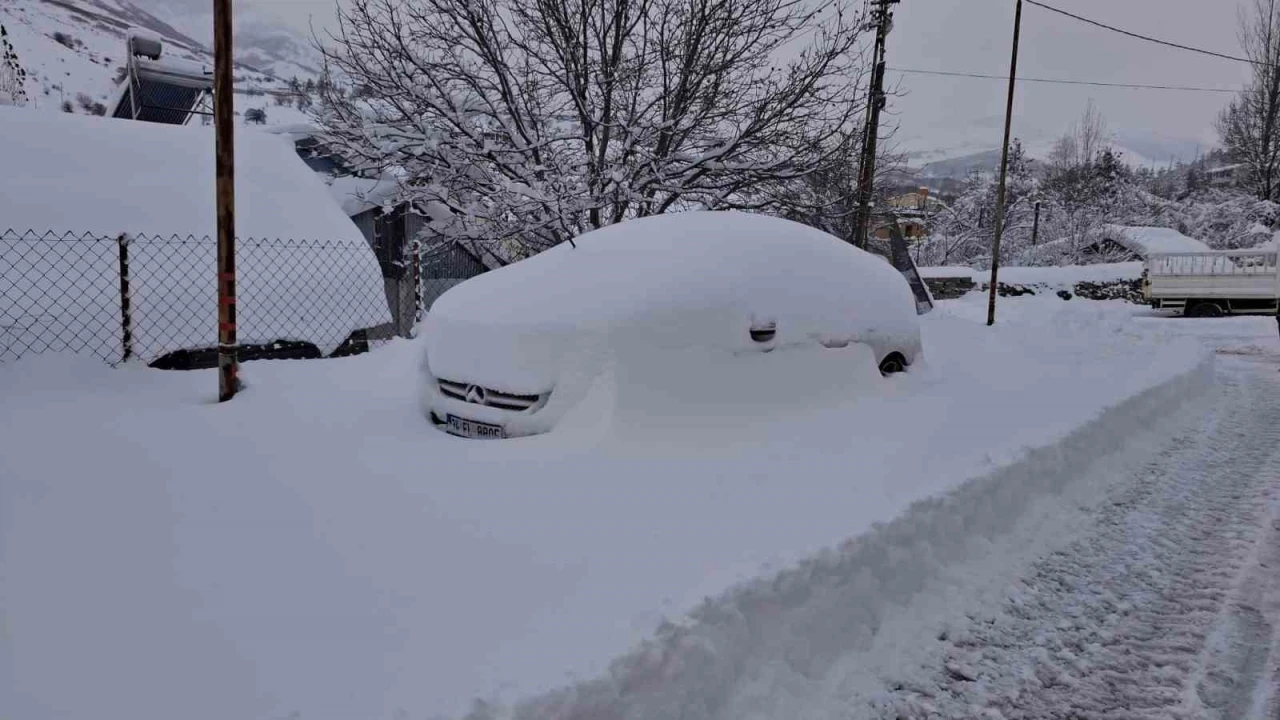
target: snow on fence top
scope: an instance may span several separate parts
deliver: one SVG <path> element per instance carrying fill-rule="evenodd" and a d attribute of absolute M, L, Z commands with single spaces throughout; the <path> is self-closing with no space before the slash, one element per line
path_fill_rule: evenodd
<path fill-rule="evenodd" d="M 153 306 L 155 312 L 140 318 L 134 332 L 139 339 L 181 337 L 181 348 L 167 342 L 137 349 L 140 356 L 216 344 L 215 268 L 212 239 L 216 236 L 214 135 L 211 127 L 189 127 L 0 107 L 0 252 L 0 294 L 6 307 L 0 339 L 15 328 L 91 326 L 94 341 L 116 341 L 111 318 L 119 318 L 117 252 L 96 247 L 103 240 L 125 235 L 138 238 L 132 291 L 139 307 Z M 336 347 L 353 331 L 389 322 L 380 268 L 366 240 L 329 194 L 324 182 L 299 159 L 287 139 L 240 128 L 236 135 L 236 205 L 240 288 L 254 293 L 252 304 L 241 303 L 241 343 L 271 342 L 282 339 L 310 341 L 326 351 Z M 67 298 L 85 296 L 84 285 L 105 290 L 89 307 L 72 307 Z M 45 339 L 22 336 L 5 345 L 47 346 Z"/>
<path fill-rule="evenodd" d="M 1174 253 L 1188 253 L 1211 252 L 1211 248 L 1204 243 L 1169 228 L 1109 225 L 1103 228 L 1102 235 L 1103 239 L 1110 240 L 1145 258 L 1153 254 Z"/>

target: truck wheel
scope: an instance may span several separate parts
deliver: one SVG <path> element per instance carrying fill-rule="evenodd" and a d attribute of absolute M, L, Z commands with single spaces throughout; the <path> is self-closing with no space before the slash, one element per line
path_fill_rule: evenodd
<path fill-rule="evenodd" d="M 1213 302 L 1202 302 L 1194 303 L 1186 312 L 1187 317 L 1202 318 L 1215 318 L 1224 316 L 1224 312 L 1221 306 Z"/>

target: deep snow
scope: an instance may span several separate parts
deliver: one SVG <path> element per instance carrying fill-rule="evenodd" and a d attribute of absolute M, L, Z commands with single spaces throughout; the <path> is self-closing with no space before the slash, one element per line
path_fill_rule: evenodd
<path fill-rule="evenodd" d="M 550 435 L 497 444 L 452 439 L 426 426 L 415 388 L 421 344 L 404 340 L 365 356 L 321 362 L 258 362 L 244 367 L 249 389 L 229 405 L 213 405 L 214 374 L 106 368 L 84 358 L 46 357 L 0 366 L 0 420 L 0 606 L 7 639 L 0 649 L 0 716 L 20 718 L 329 718 L 457 715 L 476 697 L 504 703 L 605 672 L 609 662 L 712 595 L 830 548 L 897 516 L 914 503 L 1028 457 L 1029 448 L 1051 445 L 1129 396 L 1189 372 L 1205 357 L 1197 344 L 1130 321 L 1131 305 L 1029 298 L 1003 302 L 1001 325 L 985 330 L 981 298 L 950 303 L 924 319 L 928 360 L 904 376 L 872 382 L 852 371 L 844 387 L 819 386 L 794 375 L 791 386 L 720 413 L 647 392 L 644 382 L 616 388 L 615 404 L 593 395 L 575 422 Z M 893 593 L 867 585 L 867 603 L 888 603 Z M 1118 443 L 1129 426 L 1102 428 Z M 937 553 L 955 541 L 939 530 Z"/>
<path fill-rule="evenodd" d="M 533 413 L 515 416 L 429 393 L 428 401 L 442 416 L 451 412 L 483 422 L 503 424 L 509 434 L 533 434 L 552 427 L 600 380 L 623 395 L 618 401 L 627 406 L 630 388 L 683 401 L 717 391 L 718 404 L 731 403 L 773 414 L 771 397 L 796 392 L 794 386 L 845 387 L 855 395 L 853 367 L 861 369 L 859 383 L 877 383 L 876 368 L 890 353 L 900 353 L 908 365 L 917 361 L 921 348 L 920 327 L 910 286 L 883 258 L 855 248 L 826 233 L 783 219 L 738 212 L 684 212 L 636 219 L 597 230 L 526 260 L 482 274 L 448 290 L 434 302 L 422 326 L 430 373 L 436 378 L 528 395 L 550 395 Z M 751 330 L 772 327 L 773 338 L 754 339 Z M 836 373 L 828 384 L 816 379 L 826 373 Z M 865 348 L 874 351 L 868 358 L 856 354 Z"/>

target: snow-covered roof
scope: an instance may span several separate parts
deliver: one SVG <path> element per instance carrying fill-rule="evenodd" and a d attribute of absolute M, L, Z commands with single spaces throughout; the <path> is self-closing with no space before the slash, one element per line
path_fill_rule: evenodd
<path fill-rule="evenodd" d="M 214 145 L 213 127 L 183 127 L 79 115 L 43 113 L 8 107 L 0 109 L 0 226 L 6 229 L 45 231 L 213 236 L 216 231 Z M 301 161 L 288 141 L 254 129 L 236 128 L 236 201 L 237 235 L 244 237 L 363 243 L 363 237 L 330 196 L 323 181 Z"/>
<path fill-rule="evenodd" d="M 349 217 L 386 204 L 396 195 L 399 188 L 398 180 L 389 175 L 384 175 L 378 178 L 367 178 L 351 176 L 332 178 L 327 179 L 330 194 L 339 205 L 344 213 Z"/>
<path fill-rule="evenodd" d="M 308 123 L 292 123 L 265 128 L 265 132 L 289 137 L 291 140 L 295 141 L 314 136 L 319 132 L 315 125 Z"/>
<path fill-rule="evenodd" d="M 124 233 L 159 238 L 151 252 L 168 253 L 154 261 L 173 278 L 213 276 L 212 258 L 201 251 L 178 252 L 162 243 L 173 236 L 216 237 L 214 138 L 213 127 L 167 125 L 80 115 L 42 113 L 23 108 L 0 107 L 0 232 L 113 237 Z M 380 268 L 367 241 L 330 195 L 323 181 L 304 164 L 287 140 L 252 129 L 236 129 L 236 228 L 238 238 L 288 241 L 288 251 L 264 252 L 240 265 L 242 287 L 254 287 L 259 309 L 242 304 L 242 342 L 302 339 L 332 348 L 354 329 L 375 326 L 388 320 Z M 215 284 L 211 279 L 205 287 L 172 287 L 185 298 L 171 301 L 192 308 L 214 310 L 210 297 Z M 116 275 L 114 257 L 84 254 L 72 272 Z M 307 294 L 306 311 L 287 318 L 268 315 L 269 307 L 298 307 L 294 295 Z M 17 256 L 3 266 L 7 272 L 21 273 Z M 210 320 L 207 340 L 212 341 L 216 323 Z M 59 308 L 27 308 L 51 312 Z"/>
<path fill-rule="evenodd" d="M 1132 226 L 1107 225 L 1103 228 L 1102 239 L 1112 241 L 1120 245 L 1144 258 L 1152 254 L 1173 253 L 1189 253 L 1210 252 L 1211 248 L 1203 242 L 1189 237 L 1169 228 Z"/>

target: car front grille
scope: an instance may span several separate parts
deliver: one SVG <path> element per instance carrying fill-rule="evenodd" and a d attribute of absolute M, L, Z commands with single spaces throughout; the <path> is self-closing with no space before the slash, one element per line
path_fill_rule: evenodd
<path fill-rule="evenodd" d="M 508 393 L 477 385 L 440 379 L 438 385 L 441 394 L 447 397 L 468 403 L 516 412 L 526 411 L 538 404 L 543 396 L 538 394 L 529 395 Z"/>

